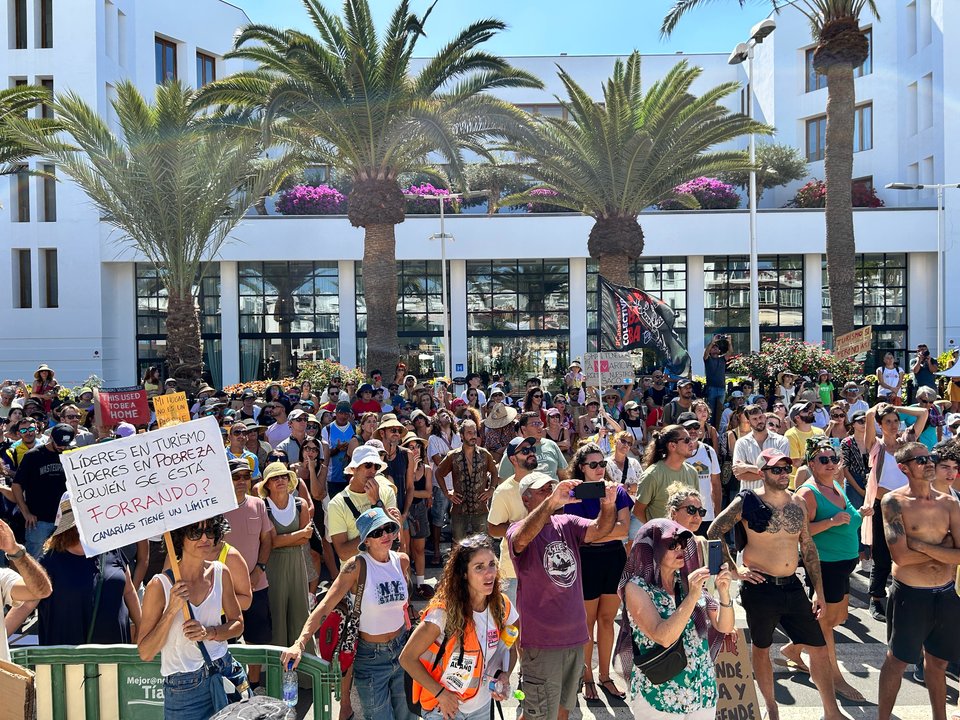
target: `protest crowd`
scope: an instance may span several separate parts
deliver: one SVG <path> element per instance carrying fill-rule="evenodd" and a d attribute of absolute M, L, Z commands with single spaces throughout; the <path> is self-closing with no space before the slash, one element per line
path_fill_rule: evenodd
<path fill-rule="evenodd" d="M 862 380 L 834 384 L 828 371 L 800 378 L 785 370 L 769 388 L 747 378 L 727 382 L 727 349 L 718 337 L 705 350 L 706 379 L 672 375 L 661 367 L 603 388 L 591 384 L 578 360 L 551 380 L 530 376 L 520 388 L 501 378 L 471 372 L 462 384 L 407 374 L 406 367 L 326 378 L 324 387 L 275 382 L 229 394 L 203 383 L 185 398 L 190 418 L 213 418 L 219 427 L 238 508 L 171 532 L 179 572 L 175 578 L 161 536 L 87 558 L 62 467 L 72 451 L 156 430 L 157 422 L 99 424 L 94 388 L 64 394 L 53 369 L 41 364 L 31 382 L 4 382 L 0 390 L 0 561 L 0 591 L 5 609 L 0 659 L 9 659 L 8 639 L 31 631 L 41 645 L 136 644 L 144 661 L 160 658 L 166 718 L 209 718 L 229 703 L 221 677 L 262 696 L 264 669 L 234 662 L 229 649 L 236 642 L 283 647 L 282 662 L 295 668 L 306 652 L 339 663 L 343 671 L 340 718 L 488 720 L 499 700 L 517 697 L 525 718 L 565 718 L 582 700 L 627 703 L 636 719 L 714 720 L 718 702 L 717 653 L 735 631 L 734 602 L 744 610 L 757 686 L 770 719 L 779 718 L 770 650 L 777 627 L 790 639 L 780 652 L 792 669 L 810 673 L 828 720 L 846 717 L 836 698 L 877 703 L 880 720 L 890 718 L 904 672 L 912 665 L 928 686 L 932 718 L 946 718 L 947 677 L 960 660 L 960 478 L 960 381 L 943 383 L 925 345 L 910 360 L 912 395 L 904 392 L 907 375 L 890 354 L 877 369 L 876 402 L 869 402 Z M 851 573 L 870 570 L 870 614 L 886 624 L 888 651 L 875 697 L 865 699 L 846 679 L 836 658 L 833 630 L 847 620 Z M 152 367 L 141 384 L 153 412 L 158 397 L 183 390 Z M 322 629 L 342 620 L 344 639 L 333 648 Z"/>

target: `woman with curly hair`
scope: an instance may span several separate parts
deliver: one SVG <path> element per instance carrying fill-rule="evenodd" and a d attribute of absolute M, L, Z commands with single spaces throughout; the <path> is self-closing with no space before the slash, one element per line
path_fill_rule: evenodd
<path fill-rule="evenodd" d="M 508 627 L 517 625 L 518 613 L 500 587 L 498 564 L 489 536 L 478 534 L 464 539 L 454 545 L 436 589 L 436 595 L 424 611 L 423 620 L 411 636 L 399 658 L 400 664 L 413 680 L 413 696 L 423 708 L 425 720 L 488 720 L 492 699 L 503 700 L 508 691 L 506 686 L 499 687 L 502 693 L 490 690 L 489 677 L 494 677 L 501 668 L 488 666 L 493 662 Z M 516 663 L 517 652 L 515 644 L 510 650 L 507 678 Z"/>

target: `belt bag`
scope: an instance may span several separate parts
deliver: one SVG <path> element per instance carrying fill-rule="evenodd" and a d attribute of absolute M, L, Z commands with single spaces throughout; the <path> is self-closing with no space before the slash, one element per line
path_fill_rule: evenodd
<path fill-rule="evenodd" d="M 655 685 L 661 685 L 676 677 L 687 665 L 687 657 L 683 644 L 685 629 L 674 643 L 666 647 L 658 645 L 652 650 L 643 654 L 631 636 L 633 651 L 633 659 L 635 667 L 639 670 Z M 678 580 L 673 591 L 677 607 L 682 601 L 682 585 Z"/>

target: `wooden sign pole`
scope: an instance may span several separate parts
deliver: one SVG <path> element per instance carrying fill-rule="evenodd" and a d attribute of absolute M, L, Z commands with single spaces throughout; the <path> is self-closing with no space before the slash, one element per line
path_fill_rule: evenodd
<path fill-rule="evenodd" d="M 175 582 L 179 582 L 181 578 L 178 560 L 175 551 L 170 531 L 165 531 L 163 535 L 166 549 L 171 569 Z M 190 613 L 186 604 L 182 609 L 185 621 L 190 621 Z"/>

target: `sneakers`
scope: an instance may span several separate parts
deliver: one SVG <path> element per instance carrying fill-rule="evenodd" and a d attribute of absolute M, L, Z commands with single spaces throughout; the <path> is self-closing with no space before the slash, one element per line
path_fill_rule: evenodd
<path fill-rule="evenodd" d="M 915 665 L 912 675 L 914 681 L 921 685 L 925 685 L 924 673 L 923 664 L 921 660 L 921 663 Z"/>
<path fill-rule="evenodd" d="M 886 622 L 885 606 L 887 602 L 884 600 L 872 599 L 870 603 L 870 614 L 873 619 L 879 622 Z"/>

